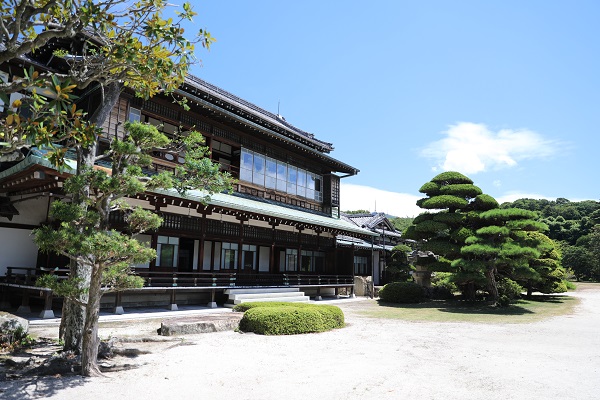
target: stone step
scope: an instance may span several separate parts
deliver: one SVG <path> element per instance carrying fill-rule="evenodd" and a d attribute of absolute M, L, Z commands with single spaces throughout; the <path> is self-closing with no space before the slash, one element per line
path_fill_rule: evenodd
<path fill-rule="evenodd" d="M 240 294 L 263 293 L 274 293 L 295 292 L 299 292 L 299 288 L 287 287 L 282 288 L 250 288 L 228 289 L 224 290 L 224 293 L 228 295 L 235 294 Z"/>
<path fill-rule="evenodd" d="M 307 296 L 301 295 L 300 296 L 290 297 L 269 297 L 261 298 L 239 299 L 233 300 L 233 305 L 240 304 L 246 302 L 307 302 L 311 299 Z"/>
<path fill-rule="evenodd" d="M 297 291 L 293 292 L 275 292 L 253 293 L 229 294 L 229 300 L 248 299 L 258 299 L 276 297 L 294 297 L 305 294 L 300 292 Z"/>

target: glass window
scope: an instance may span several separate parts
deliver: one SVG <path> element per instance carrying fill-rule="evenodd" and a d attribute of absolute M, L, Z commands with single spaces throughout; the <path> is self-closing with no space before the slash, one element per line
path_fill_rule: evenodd
<path fill-rule="evenodd" d="M 234 243 L 222 243 L 221 248 L 221 269 L 237 269 L 237 260 L 238 244 Z"/>
<path fill-rule="evenodd" d="M 156 266 L 172 268 L 176 268 L 177 266 L 178 252 L 179 238 L 175 237 L 162 236 L 158 236 Z"/>
<path fill-rule="evenodd" d="M 368 257 L 364 256 L 354 256 L 354 273 L 358 275 L 368 275 Z"/>
<path fill-rule="evenodd" d="M 306 171 L 300 168 L 298 168 L 297 181 L 297 185 L 302 187 L 306 187 L 307 186 L 306 181 L 307 183 L 307 175 Z"/>
<path fill-rule="evenodd" d="M 141 110 L 134 108 L 130 108 L 129 111 L 129 121 L 132 122 L 137 122 L 141 121 Z"/>
<path fill-rule="evenodd" d="M 309 172 L 308 174 L 307 172 L 307 182 L 306 187 L 309 189 L 314 190 L 315 188 L 315 174 Z"/>
<path fill-rule="evenodd" d="M 300 270 L 303 272 L 310 272 L 314 270 L 313 256 L 313 252 L 311 251 L 302 251 L 301 263 Z"/>
<path fill-rule="evenodd" d="M 256 261 L 257 259 L 257 246 L 253 245 L 242 245 L 242 264 L 244 269 L 248 269 L 255 270 L 257 265 Z"/>
<path fill-rule="evenodd" d="M 277 177 L 277 163 L 274 159 L 267 157 L 266 160 L 266 175 L 270 177 Z"/>
<path fill-rule="evenodd" d="M 245 168 L 251 170 L 253 169 L 253 154 L 247 150 L 246 149 L 242 149 L 241 158 L 241 168 Z"/>
<path fill-rule="evenodd" d="M 296 185 L 297 183 L 297 176 L 298 178 L 297 172 L 297 168 L 292 166 L 289 166 L 288 169 L 288 180 L 287 178 L 288 183 L 290 183 Z"/>
<path fill-rule="evenodd" d="M 297 271 L 297 257 L 298 251 L 295 249 L 286 249 L 286 270 L 289 271 Z"/>

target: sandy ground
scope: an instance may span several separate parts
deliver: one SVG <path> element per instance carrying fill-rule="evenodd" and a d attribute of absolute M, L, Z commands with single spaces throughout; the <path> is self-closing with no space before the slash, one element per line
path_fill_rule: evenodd
<path fill-rule="evenodd" d="M 348 325 L 345 329 L 317 334 L 272 337 L 226 332 L 186 336 L 184 341 L 126 345 L 143 347 L 148 352 L 131 360 L 137 367 L 130 370 L 110 373 L 102 378 L 41 378 L 0 383 L 0 398 L 8 400 L 38 398 L 61 399 L 125 399 L 148 398 L 265 400 L 272 399 L 503 399 L 600 399 L 600 286 L 571 294 L 583 299 L 574 314 L 529 324 L 417 323 L 393 320 L 370 319 L 359 315 L 361 301 L 342 303 Z M 142 326 L 131 325 L 126 329 L 133 330 Z M 148 333 L 157 328 L 144 328 Z"/>

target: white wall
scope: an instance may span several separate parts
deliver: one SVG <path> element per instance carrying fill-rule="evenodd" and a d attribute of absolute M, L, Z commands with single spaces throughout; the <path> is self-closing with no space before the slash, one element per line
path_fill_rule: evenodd
<path fill-rule="evenodd" d="M 30 229 L 13 229 L 0 227 L 0 244 L 2 242 L 0 256 L 0 276 L 6 275 L 7 267 L 36 267 L 38 249 L 33 240 Z"/>
<path fill-rule="evenodd" d="M 260 247 L 259 248 L 259 271 L 262 272 L 269 272 L 270 254 L 270 247 L 262 246 Z"/>
<path fill-rule="evenodd" d="M 17 224 L 38 225 L 46 220 L 46 216 L 48 208 L 48 203 L 49 199 L 45 196 L 36 198 L 29 200 L 19 201 L 19 196 L 13 196 L 9 199 L 19 202 L 14 203 L 15 208 L 19 211 L 19 215 L 14 216 L 10 222 L 9 220 L 2 218 L 2 222 L 12 223 Z"/>

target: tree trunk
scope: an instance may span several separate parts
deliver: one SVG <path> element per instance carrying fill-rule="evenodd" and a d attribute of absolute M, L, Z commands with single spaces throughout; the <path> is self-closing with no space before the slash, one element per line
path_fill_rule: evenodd
<path fill-rule="evenodd" d="M 84 333 L 84 326 L 86 322 L 86 309 L 80 305 L 88 303 L 88 294 L 83 294 L 78 298 L 80 304 L 74 301 L 65 300 L 61 322 L 61 337 L 64 342 L 63 350 L 68 351 L 73 351 L 78 355 L 82 350 L 82 340 Z M 96 110 L 88 121 L 98 126 L 102 126 L 117 102 L 123 85 L 119 83 L 113 83 L 106 88 L 100 107 Z M 80 280 L 79 288 L 86 288 L 90 287 L 91 272 L 89 265 L 76 261 L 72 261 L 70 267 L 70 276 Z M 80 149 L 78 153 L 78 174 L 87 168 L 92 168 L 94 164 L 98 142 L 97 136 L 95 140 L 89 147 Z M 73 195 L 73 204 L 79 204 L 81 208 L 86 208 L 86 200 L 90 195 L 89 187 L 85 187 L 81 192 Z"/>
<path fill-rule="evenodd" d="M 86 315 L 83 336 L 81 357 L 82 367 L 82 376 L 98 376 L 102 374 L 98 366 L 97 360 L 99 344 L 98 329 L 98 323 L 100 304 L 100 300 L 102 295 L 101 288 L 101 281 L 102 271 L 100 267 L 96 265 L 93 269 L 89 290 L 89 299 L 86 306 Z"/>
<path fill-rule="evenodd" d="M 527 291 L 526 299 L 531 299 L 533 290 L 532 283 L 530 279 L 528 282 Z"/>
<path fill-rule="evenodd" d="M 490 294 L 493 305 L 497 304 L 499 297 L 498 289 L 497 284 L 495 278 L 495 268 L 487 268 L 485 273 L 488 281 L 488 290 Z"/>

